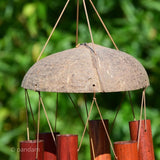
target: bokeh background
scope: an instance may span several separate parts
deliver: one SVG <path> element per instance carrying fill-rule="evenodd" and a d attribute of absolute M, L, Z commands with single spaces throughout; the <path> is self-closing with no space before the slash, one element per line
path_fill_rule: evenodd
<path fill-rule="evenodd" d="M 19 160 L 19 142 L 26 139 L 26 123 L 25 106 L 24 91 L 21 87 L 21 82 L 28 69 L 34 64 L 58 17 L 66 1 L 48 0 L 43 1 L 37 0 L 0 0 L 0 160 Z M 119 49 L 130 54 L 140 61 L 148 72 L 150 84 L 146 91 L 147 109 L 147 118 L 151 120 L 155 155 L 156 160 L 160 160 L 160 68 L 160 1 L 158 0 L 93 0 L 93 1 L 115 41 Z M 71 0 L 68 7 L 48 45 L 42 57 L 49 55 L 56 52 L 75 47 L 76 13 L 76 0 Z M 67 94 L 59 94 L 59 100 L 57 126 L 57 130 L 64 134 L 78 134 L 80 140 L 84 127 Z M 127 94 L 121 107 L 111 134 L 112 142 L 117 141 L 130 139 L 128 122 L 133 120 L 131 107 Z M 104 118 L 109 120 L 111 125 L 124 93 L 107 93 L 105 94 L 97 94 L 97 99 Z M 86 1 L 94 39 L 95 43 L 108 47 L 114 48 L 111 42 L 88 1 Z M 56 93 L 43 93 L 43 97 L 47 112 L 53 128 L 55 121 Z M 85 16 L 82 1 L 80 0 L 79 43 L 90 42 L 90 38 Z M 79 107 L 79 110 L 84 120 L 87 118 L 86 113 L 83 94 L 71 94 L 74 101 Z M 141 99 L 141 91 L 132 91 L 131 95 L 136 116 L 139 120 Z M 79 155 L 80 160 L 90 159 L 89 143 L 89 139 L 86 133 L 84 139 Z M 35 118 L 37 121 L 38 99 L 38 94 L 29 90 L 30 97 Z M 40 131 L 45 132 L 50 131 L 43 112 L 41 109 Z M 32 118 L 33 117 L 29 116 L 30 128 L 30 137 L 34 140 L 34 130 Z M 90 119 L 99 119 L 98 112 L 94 106 Z M 86 94 L 88 109 L 90 106 L 93 94 Z"/>

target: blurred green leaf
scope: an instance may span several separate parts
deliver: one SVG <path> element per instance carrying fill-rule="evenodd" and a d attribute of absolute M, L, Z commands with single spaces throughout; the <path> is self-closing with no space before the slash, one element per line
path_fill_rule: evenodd
<path fill-rule="evenodd" d="M 46 5 L 43 3 L 39 2 L 37 5 L 37 14 L 40 19 L 45 20 L 46 20 L 47 15 L 45 14 L 47 13 L 46 9 Z"/>
<path fill-rule="evenodd" d="M 7 116 L 8 118 L 9 113 L 10 113 L 8 109 L 3 107 L 4 108 L 0 108 L 0 122 L 4 121 L 6 118 Z"/>
<path fill-rule="evenodd" d="M 37 13 L 35 13 L 36 11 L 36 7 L 35 3 L 27 3 L 29 4 L 25 4 L 23 8 L 23 11 L 22 12 L 25 17 L 29 17 L 34 16 L 32 15 Z"/>
<path fill-rule="evenodd" d="M 1 134 L 0 141 L 1 144 L 5 145 L 9 143 L 13 138 L 17 138 L 15 137 L 17 136 L 25 131 L 25 126 L 23 125 L 20 126 L 12 130 L 7 132 L 7 134 L 5 133 Z"/>
<path fill-rule="evenodd" d="M 112 10 L 115 4 L 115 2 L 114 1 L 106 0 L 98 0 L 97 3 L 97 7 L 99 12 L 103 14 L 108 12 Z"/>
<path fill-rule="evenodd" d="M 129 22 L 129 23 L 134 24 L 137 22 L 137 18 L 135 12 L 136 14 L 136 10 L 134 5 L 132 5 L 134 4 L 130 2 L 132 1 L 124 0 L 122 1 L 121 2 L 121 6 L 123 10 L 123 11 L 125 14 L 125 15 L 127 18 Z"/>
<path fill-rule="evenodd" d="M 149 9 L 156 10 L 156 11 L 160 12 L 160 2 L 155 0 L 142 0 L 142 2 L 141 2 L 143 6 Z"/>

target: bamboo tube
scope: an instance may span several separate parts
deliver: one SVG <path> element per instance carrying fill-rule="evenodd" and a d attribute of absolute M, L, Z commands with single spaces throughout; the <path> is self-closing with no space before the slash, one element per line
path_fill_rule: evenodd
<path fill-rule="evenodd" d="M 110 144 L 107 137 L 104 127 L 101 120 L 89 120 L 89 130 L 90 144 L 91 160 L 111 160 L 110 148 Z M 108 131 L 108 120 L 104 120 L 105 125 Z"/>
<path fill-rule="evenodd" d="M 51 133 L 49 132 L 47 133 L 40 133 L 39 135 L 39 139 L 44 140 L 44 160 L 57 160 L 56 151 L 56 146 Z M 56 136 L 60 133 L 56 132 L 55 131 L 54 135 L 56 139 Z"/>
<path fill-rule="evenodd" d="M 145 120 L 141 120 L 141 126 L 139 141 L 138 150 L 139 156 L 139 160 L 155 160 L 154 153 L 153 142 L 152 137 L 151 124 L 150 120 L 146 120 L 146 129 L 145 126 Z M 140 121 L 131 121 L 133 122 L 129 122 L 130 132 L 131 140 L 135 140 L 138 141 L 139 126 L 140 122 Z"/>
<path fill-rule="evenodd" d="M 119 141 L 121 142 L 116 142 L 114 143 L 114 147 L 117 158 L 117 160 L 139 160 L 138 157 L 137 142 L 135 141 Z"/>
<path fill-rule="evenodd" d="M 20 144 L 20 160 L 36 160 L 37 143 L 37 141 L 35 140 L 30 140 L 28 141 L 21 141 Z M 38 149 L 38 160 L 44 160 L 44 143 L 41 139 L 39 142 Z"/>
<path fill-rule="evenodd" d="M 57 160 L 78 160 L 78 136 L 76 135 L 57 135 Z"/>

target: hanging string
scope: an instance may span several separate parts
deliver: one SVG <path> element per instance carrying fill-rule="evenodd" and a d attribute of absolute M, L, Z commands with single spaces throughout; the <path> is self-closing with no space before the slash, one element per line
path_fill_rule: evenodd
<path fill-rule="evenodd" d="M 102 123 L 106 133 L 108 139 L 112 150 L 114 155 L 115 159 L 117 159 L 117 157 L 114 150 L 110 137 L 108 131 L 106 127 L 101 113 L 97 102 L 96 98 L 94 98 L 95 103 L 100 116 Z"/>
<path fill-rule="evenodd" d="M 109 31 L 105 25 L 102 19 L 95 6 L 92 1 L 93 0 L 89 0 L 98 17 L 102 24 L 104 28 L 112 42 L 116 49 L 117 50 L 119 50 L 112 37 Z"/>
<path fill-rule="evenodd" d="M 70 0 L 67 0 L 67 1 L 60 15 L 53 28 L 44 46 L 41 52 L 40 53 L 39 58 L 38 56 L 37 61 L 39 61 L 40 57 L 41 57 L 48 43 L 56 28 L 64 12 L 67 7 L 68 4 Z"/>
<path fill-rule="evenodd" d="M 79 17 L 79 0 L 77 0 L 77 14 L 76 27 L 76 47 L 78 44 L 78 31 Z"/>
<path fill-rule="evenodd" d="M 51 132 L 55 145 L 56 145 L 56 140 L 51 126 L 47 113 L 41 96 L 40 94 L 40 101 L 42 105 L 46 118 Z"/>
<path fill-rule="evenodd" d="M 112 132 L 116 119 L 122 105 L 122 103 L 124 100 L 126 93 L 127 92 L 124 92 L 119 106 L 118 107 L 116 114 L 111 126 L 110 133 Z"/>
<path fill-rule="evenodd" d="M 92 138 L 90 139 L 91 143 L 91 147 L 93 155 L 93 160 L 95 160 L 95 152 L 93 143 L 93 139 Z"/>
<path fill-rule="evenodd" d="M 83 125 L 85 126 L 85 124 L 81 115 L 79 111 L 78 107 L 74 102 L 71 96 L 70 95 L 69 93 L 68 95 L 73 105 L 79 116 L 81 120 Z M 88 130 L 87 131 L 89 134 Z"/>
<path fill-rule="evenodd" d="M 33 112 L 31 104 L 29 95 L 27 89 L 25 89 L 26 94 L 28 101 L 31 114 L 34 126 L 35 131 L 36 133 L 36 122 L 35 121 Z"/>
<path fill-rule="evenodd" d="M 54 131 L 56 132 L 57 117 L 58 107 L 58 92 L 57 94 L 56 101 L 56 105 L 55 118 L 55 126 Z"/>
<path fill-rule="evenodd" d="M 143 109 L 143 103 L 144 99 L 143 101 L 144 96 L 143 98 L 143 93 L 142 91 L 142 96 L 141 105 L 140 118 L 138 132 L 138 142 L 137 147 L 139 151 L 139 146 L 140 138 L 141 124 L 142 115 Z"/>
<path fill-rule="evenodd" d="M 141 124 L 142 118 L 143 106 L 144 108 L 145 123 L 145 132 L 147 128 L 146 121 L 146 108 L 145 95 L 145 88 L 142 93 L 141 107 L 140 116 L 139 124 L 138 133 L 138 142 L 137 147 L 139 151 L 140 136 L 141 130 Z"/>
<path fill-rule="evenodd" d="M 84 98 L 86 111 L 87 116 L 88 118 L 88 111 L 87 102 L 86 95 L 84 93 Z"/>
<path fill-rule="evenodd" d="M 40 92 L 38 92 L 39 96 L 39 100 L 38 109 L 38 114 L 37 127 L 37 143 L 36 156 L 36 160 L 38 160 L 39 144 L 39 134 L 40 120 L 40 105 L 41 107 L 40 100 Z"/>
<path fill-rule="evenodd" d="M 89 115 L 88 115 L 86 123 L 84 129 L 81 139 L 80 144 L 78 149 L 78 153 L 80 151 L 83 140 L 87 127 L 89 119 L 93 106 L 94 102 L 94 100 L 93 98 L 89 112 Z"/>
<path fill-rule="evenodd" d="M 145 125 L 145 131 L 147 131 L 147 123 L 146 120 L 147 122 L 146 117 L 146 103 L 145 92 L 145 88 L 143 92 L 144 100 L 144 113 Z"/>
<path fill-rule="evenodd" d="M 96 99 L 95 94 L 95 92 L 93 98 L 92 103 L 90 109 L 89 114 L 87 118 L 86 124 L 84 129 L 80 143 L 78 150 L 78 153 L 81 147 L 84 136 L 86 129 L 86 128 L 88 124 L 89 118 L 93 107 L 94 101 L 96 105 L 98 111 L 103 125 L 108 139 L 112 149 L 115 159 L 117 159 L 117 157 L 114 150 L 110 137 L 106 127 L 101 113 Z"/>
<path fill-rule="evenodd" d="M 85 2 L 85 0 L 83 0 L 83 3 L 86 17 L 88 26 L 91 39 L 92 43 L 93 51 L 94 49 L 94 42 L 92 33 L 90 24 L 87 10 Z"/>
<path fill-rule="evenodd" d="M 26 88 L 25 91 L 25 102 L 26 112 L 26 116 L 27 130 L 27 140 L 29 141 L 30 140 L 29 131 L 29 123 L 28 112 L 27 101 Z"/>
<path fill-rule="evenodd" d="M 135 116 L 134 109 L 131 97 L 130 91 L 128 91 L 129 99 L 131 106 L 133 117 L 135 122 L 136 119 Z"/>

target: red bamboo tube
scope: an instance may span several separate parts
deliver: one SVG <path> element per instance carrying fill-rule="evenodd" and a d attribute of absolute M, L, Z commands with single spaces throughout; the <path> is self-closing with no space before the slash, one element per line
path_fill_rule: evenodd
<path fill-rule="evenodd" d="M 28 141 L 21 141 L 20 144 L 20 160 L 36 160 L 37 143 L 37 141 L 35 140 L 30 140 Z M 44 142 L 41 140 L 40 139 L 38 146 L 38 160 L 44 160 Z"/>
<path fill-rule="evenodd" d="M 137 142 L 135 141 L 122 141 L 118 142 L 115 142 L 114 145 L 115 154 L 116 154 L 118 160 L 139 160 L 138 157 Z"/>
<path fill-rule="evenodd" d="M 152 137 L 151 124 L 150 120 L 146 120 L 146 131 L 145 128 L 145 120 L 141 120 L 141 126 L 139 142 L 139 151 L 138 149 L 139 155 L 139 160 L 155 160 L 154 153 L 153 142 Z M 129 122 L 129 124 L 131 140 L 135 140 L 138 141 L 138 137 L 139 127 L 140 121 L 131 121 L 133 122 Z"/>
<path fill-rule="evenodd" d="M 78 136 L 76 135 L 57 135 L 57 160 L 78 160 Z"/>
<path fill-rule="evenodd" d="M 47 132 L 49 133 L 40 133 L 39 135 L 39 139 L 44 140 L 44 160 L 57 160 L 56 153 L 56 146 L 52 136 L 51 132 Z M 56 139 L 56 136 L 60 133 L 56 132 L 55 131 L 54 135 Z"/>
<path fill-rule="evenodd" d="M 90 146 L 91 160 L 107 160 L 111 160 L 110 148 L 110 144 L 104 128 L 103 124 L 101 120 L 89 120 L 89 132 L 90 142 Z M 108 120 L 104 120 L 105 125 L 108 131 Z M 95 159 L 94 158 L 95 155 Z"/>

